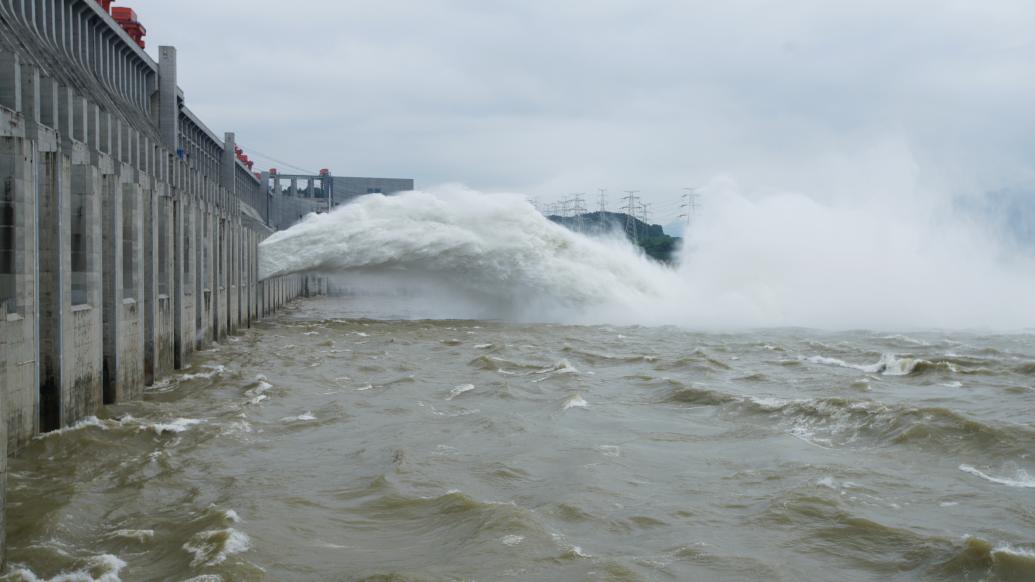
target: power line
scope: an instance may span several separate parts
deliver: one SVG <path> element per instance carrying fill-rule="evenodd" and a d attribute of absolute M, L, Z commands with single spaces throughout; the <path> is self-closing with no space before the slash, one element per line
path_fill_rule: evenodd
<path fill-rule="evenodd" d="M 248 153 L 258 155 L 258 156 L 278 164 L 279 165 L 296 170 L 306 174 L 317 175 L 318 172 L 303 168 L 277 159 L 271 156 L 246 145 L 238 143 L 237 145 L 243 150 L 247 150 Z"/>

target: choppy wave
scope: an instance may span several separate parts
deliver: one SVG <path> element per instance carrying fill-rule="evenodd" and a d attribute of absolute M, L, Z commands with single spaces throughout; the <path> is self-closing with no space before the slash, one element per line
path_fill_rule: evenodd
<path fill-rule="evenodd" d="M 220 529 L 203 531 L 196 534 L 187 542 L 183 544 L 183 549 L 192 555 L 191 567 L 204 566 L 210 566 L 222 563 L 230 556 L 244 552 L 250 549 L 250 538 L 244 533 L 232 527 Z"/>
<path fill-rule="evenodd" d="M 150 424 L 150 428 L 157 434 L 170 433 L 181 433 L 190 429 L 190 427 L 205 423 L 206 421 L 202 419 L 182 418 L 177 418 L 168 422 L 158 422 Z"/>
<path fill-rule="evenodd" d="M 882 355 L 879 361 L 873 364 L 853 364 L 837 358 L 821 356 L 800 357 L 805 361 L 816 364 L 835 366 L 859 370 L 866 373 L 893 376 L 921 375 L 929 373 L 976 374 L 991 374 L 995 371 L 981 365 L 983 361 L 972 358 L 958 357 L 947 357 L 931 360 L 908 356 L 899 356 L 890 352 Z"/>
<path fill-rule="evenodd" d="M 152 540 L 154 537 L 155 533 L 153 529 L 120 529 L 114 531 L 109 534 L 109 537 L 136 541 L 142 543 Z"/>
<path fill-rule="evenodd" d="M 11 574 L 3 579 L 22 582 L 121 582 L 120 573 L 128 564 L 117 556 L 110 554 L 102 554 L 95 556 L 91 556 L 83 560 L 79 560 L 81 564 L 76 569 L 65 571 L 51 578 L 40 578 L 32 570 L 14 565 L 10 566 Z"/>
<path fill-rule="evenodd" d="M 664 402 L 673 403 L 703 405 L 719 405 L 742 401 L 738 397 L 713 390 L 679 384 L 676 388 L 670 391 L 664 398 Z"/>
<path fill-rule="evenodd" d="M 837 397 L 814 399 L 788 399 L 772 397 L 732 394 L 713 389 L 687 385 L 673 380 L 666 380 L 672 387 L 663 393 L 661 402 L 671 404 L 687 404 L 722 407 L 736 415 L 766 415 L 797 438 L 825 446 L 872 445 L 905 445 L 931 447 L 946 453 L 986 454 L 996 458 L 1011 459 L 1035 449 L 1035 432 L 1018 425 L 994 426 L 965 416 L 944 407 L 913 407 Z"/>
<path fill-rule="evenodd" d="M 971 536 L 955 539 L 922 534 L 907 528 L 890 526 L 857 513 L 837 499 L 800 492 L 787 493 L 772 503 L 759 519 L 764 523 L 791 527 L 799 539 L 799 548 L 809 552 L 824 553 L 836 560 L 846 560 L 858 567 L 863 565 L 870 572 L 908 572 L 940 580 L 982 580 L 1006 582 L 1020 582 L 1035 579 L 1035 550 L 1004 543 L 994 543 Z"/>
<path fill-rule="evenodd" d="M 1035 488 L 1035 476 L 1022 469 L 1017 469 L 1013 477 L 997 476 L 991 475 L 969 465 L 961 464 L 959 467 L 960 470 L 991 482 L 1002 485 L 1019 488 Z"/>
<path fill-rule="evenodd" d="M 828 398 L 777 402 L 748 401 L 761 413 L 778 416 L 788 425 L 795 435 L 822 444 L 846 445 L 854 443 L 871 444 L 921 445 L 952 453 L 988 454 L 999 458 L 1019 455 L 1035 445 L 1035 434 L 1020 426 L 993 426 L 963 416 L 949 409 L 937 407 L 918 408 L 889 405 L 871 401 L 856 401 L 840 398 Z"/>
<path fill-rule="evenodd" d="M 589 405 L 582 395 L 578 394 L 574 394 L 566 398 L 562 406 L 563 410 L 567 410 L 573 408 L 587 408 Z"/>
<path fill-rule="evenodd" d="M 472 391 L 476 388 L 473 384 L 464 384 L 452 387 L 446 399 L 451 400 L 467 392 Z"/>
<path fill-rule="evenodd" d="M 613 362 L 617 363 L 640 362 L 654 362 L 656 357 L 648 355 L 619 355 L 596 352 L 575 348 L 571 346 L 565 346 L 562 350 L 563 352 L 573 354 L 590 362 L 601 363 Z"/>
<path fill-rule="evenodd" d="M 166 434 L 175 434 L 184 432 L 197 425 L 207 423 L 205 419 L 181 418 L 183 417 L 160 421 L 154 421 L 136 418 L 131 415 L 125 414 L 115 418 L 100 419 L 95 416 L 87 417 L 69 426 L 39 435 L 36 439 L 45 439 L 64 435 L 88 429 L 95 429 L 106 431 L 122 429 L 145 430 L 152 431 L 159 435 Z"/>

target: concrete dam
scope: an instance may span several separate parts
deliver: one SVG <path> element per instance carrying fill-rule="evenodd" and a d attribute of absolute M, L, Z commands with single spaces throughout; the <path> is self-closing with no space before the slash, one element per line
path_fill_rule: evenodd
<path fill-rule="evenodd" d="M 284 176 L 291 186 L 284 190 L 277 172 L 255 172 L 230 131 L 219 137 L 191 111 L 177 82 L 177 52 L 173 46 L 160 46 L 156 63 L 143 49 L 143 28 L 131 10 L 92 0 L 0 0 L 0 319 L 0 472 L 6 480 L 6 459 L 39 434 L 66 427 L 99 412 L 104 405 L 142 398 L 144 387 L 188 364 L 192 353 L 272 313 L 291 298 L 322 293 L 326 282 L 310 275 L 257 280 L 258 242 L 310 212 L 327 210 L 357 194 L 412 189 L 412 180 L 355 179 L 332 177 L 326 170 L 315 176 Z"/>

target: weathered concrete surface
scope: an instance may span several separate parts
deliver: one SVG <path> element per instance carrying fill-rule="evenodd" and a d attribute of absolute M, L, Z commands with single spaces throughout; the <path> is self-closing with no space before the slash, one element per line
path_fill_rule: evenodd
<path fill-rule="evenodd" d="M 38 154 L 35 142 L 19 137 L 0 137 L 0 182 L 4 199 L 14 201 L 12 220 L 15 227 L 12 272 L 10 276 L 14 284 L 14 298 L 0 306 L 0 380 L 3 390 L 0 400 L 4 448 L 14 452 L 39 431 L 39 390 L 37 349 L 38 345 L 36 268 L 37 262 L 36 182 Z"/>
<path fill-rule="evenodd" d="M 220 140 L 186 107 L 176 81 L 175 48 L 160 47 L 160 66 L 141 50 L 91 0 L 50 0 L 48 11 L 39 10 L 42 1 L 0 0 L 0 561 L 3 553 L 3 503 L 7 456 L 42 431 L 60 428 L 101 412 L 105 404 L 141 398 L 145 386 L 188 364 L 191 353 L 269 314 L 306 288 L 302 277 L 257 281 L 257 246 L 270 232 L 270 192 L 234 155 L 232 133 Z M 94 26 L 94 44 L 40 36 L 40 30 L 83 30 Z"/>

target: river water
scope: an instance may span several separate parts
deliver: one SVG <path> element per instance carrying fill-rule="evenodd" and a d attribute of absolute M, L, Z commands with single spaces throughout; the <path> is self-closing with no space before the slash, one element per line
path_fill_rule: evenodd
<path fill-rule="evenodd" d="M 338 297 L 291 303 L 284 312 L 194 357 L 191 367 L 148 391 L 144 401 L 106 408 L 105 416 L 38 439 L 11 461 L 8 485 L 9 580 L 1035 580 L 1035 336 L 1022 334 L 831 332 L 796 329 L 706 334 L 677 327 L 628 327 L 406 319 L 405 309 Z"/>

